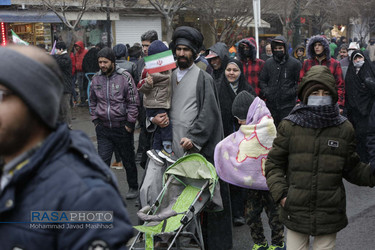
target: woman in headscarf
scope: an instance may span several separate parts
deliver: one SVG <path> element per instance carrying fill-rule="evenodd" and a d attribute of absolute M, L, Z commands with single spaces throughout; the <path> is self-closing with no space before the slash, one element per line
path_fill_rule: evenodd
<path fill-rule="evenodd" d="M 375 100 L 375 70 L 369 58 L 360 50 L 355 50 L 351 55 L 351 60 L 346 74 L 345 83 L 345 107 L 346 105 L 349 121 L 354 125 L 357 141 L 357 152 L 363 162 L 368 162 L 369 158 L 366 143 L 367 132 L 369 115 L 373 104 Z"/>
<path fill-rule="evenodd" d="M 224 132 L 224 136 L 226 137 L 234 132 L 238 130 L 239 126 L 237 119 L 233 116 L 232 111 L 232 104 L 236 96 L 242 91 L 246 91 L 256 97 L 255 91 L 253 89 L 247 82 L 244 75 L 243 70 L 243 65 L 239 60 L 235 59 L 229 59 L 225 67 L 224 73 L 224 77 L 222 77 L 222 81 L 219 87 L 219 101 L 220 103 L 222 120 Z M 245 189 L 230 184 L 231 201 L 233 222 L 235 226 L 240 226 L 245 224 L 244 213 L 244 199 Z"/>

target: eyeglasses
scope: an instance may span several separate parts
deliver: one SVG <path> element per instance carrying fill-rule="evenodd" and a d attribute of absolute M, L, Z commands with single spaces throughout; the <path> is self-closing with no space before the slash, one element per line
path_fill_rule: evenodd
<path fill-rule="evenodd" d="M 15 94 L 11 91 L 9 90 L 0 89 L 0 104 L 4 99 L 5 97 Z"/>

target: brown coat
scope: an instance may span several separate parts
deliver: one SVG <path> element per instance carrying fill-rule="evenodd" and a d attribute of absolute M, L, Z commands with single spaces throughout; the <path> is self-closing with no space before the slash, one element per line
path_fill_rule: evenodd
<path fill-rule="evenodd" d="M 138 90 L 144 94 L 143 103 L 144 108 L 157 108 L 170 109 L 171 103 L 171 74 L 170 70 L 167 74 L 161 73 L 157 73 L 151 74 L 153 81 L 153 85 L 148 84 L 145 78 L 141 80 L 138 86 Z"/>

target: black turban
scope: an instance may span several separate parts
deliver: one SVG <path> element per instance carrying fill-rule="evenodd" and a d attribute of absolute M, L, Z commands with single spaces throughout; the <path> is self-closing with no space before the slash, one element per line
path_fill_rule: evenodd
<path fill-rule="evenodd" d="M 187 26 L 181 26 L 176 29 L 173 34 L 172 39 L 172 40 L 176 48 L 178 44 L 179 45 L 183 45 L 186 46 L 190 48 L 196 53 L 198 54 L 201 47 L 202 47 L 203 41 L 203 35 L 199 31 L 194 28 Z"/>

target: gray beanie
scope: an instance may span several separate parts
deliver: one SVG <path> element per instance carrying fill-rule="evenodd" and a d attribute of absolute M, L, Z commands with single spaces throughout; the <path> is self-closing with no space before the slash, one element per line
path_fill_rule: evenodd
<path fill-rule="evenodd" d="M 63 91 L 63 85 L 60 78 L 52 70 L 46 66 L 12 49 L 4 47 L 0 47 L 0 58 L 3 58 L 0 63 L 0 84 L 8 88 L 21 98 L 24 102 L 41 120 L 45 124 L 52 129 L 56 129 L 59 112 L 60 103 Z"/>
<path fill-rule="evenodd" d="M 232 105 L 232 115 L 241 120 L 245 120 L 247 119 L 247 115 L 249 108 L 253 101 L 254 101 L 255 97 L 248 92 L 247 91 L 243 91 L 239 93 L 235 98 Z"/>
<path fill-rule="evenodd" d="M 115 53 L 112 49 L 108 47 L 105 47 L 99 51 L 97 55 L 98 60 L 101 57 L 107 58 L 109 60 L 114 63 L 115 63 L 116 59 L 116 57 Z"/>

